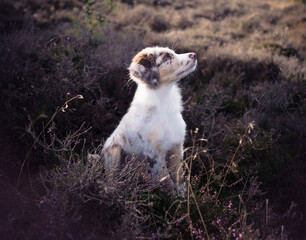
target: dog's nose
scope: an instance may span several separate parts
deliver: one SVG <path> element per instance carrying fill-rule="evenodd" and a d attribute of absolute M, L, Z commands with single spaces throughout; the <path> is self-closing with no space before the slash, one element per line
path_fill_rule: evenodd
<path fill-rule="evenodd" d="M 189 56 L 190 58 L 195 59 L 196 59 L 196 54 L 194 53 L 190 53 Z"/>

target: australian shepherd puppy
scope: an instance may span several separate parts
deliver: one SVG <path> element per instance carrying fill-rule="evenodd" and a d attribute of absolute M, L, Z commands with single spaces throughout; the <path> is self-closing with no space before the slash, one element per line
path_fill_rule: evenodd
<path fill-rule="evenodd" d="M 120 158 L 122 153 L 126 153 L 147 158 L 153 162 L 150 172 L 164 179 L 170 176 L 173 182 L 176 194 L 183 197 L 186 190 L 183 174 L 183 147 L 186 129 L 186 125 L 183 119 L 182 114 L 183 108 L 180 90 L 176 83 L 181 79 L 185 77 L 196 69 L 197 61 L 195 53 L 176 54 L 172 49 L 160 47 L 148 47 L 139 52 L 132 60 L 129 70 L 131 79 L 137 83 L 137 89 L 130 107 L 111 136 L 107 139 L 103 148 L 103 153 L 105 161 L 105 169 L 107 174 L 111 175 L 112 170 L 117 169 L 120 164 Z"/>

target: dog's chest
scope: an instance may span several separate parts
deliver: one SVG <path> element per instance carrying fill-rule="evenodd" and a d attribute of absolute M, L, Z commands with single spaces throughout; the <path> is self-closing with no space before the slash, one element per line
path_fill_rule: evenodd
<path fill-rule="evenodd" d="M 163 141 L 166 143 L 169 142 L 169 144 L 174 143 L 178 143 L 184 141 L 185 131 L 185 127 L 186 125 L 184 121 L 180 112 L 176 109 L 166 108 L 161 107 L 157 108 L 155 114 L 147 117 L 148 129 L 147 134 L 151 134 L 156 132 L 156 140 Z"/>
<path fill-rule="evenodd" d="M 169 150 L 175 144 L 183 144 L 185 136 L 185 131 L 186 125 L 181 114 L 182 109 L 181 102 L 181 97 L 177 87 L 173 86 L 172 88 L 161 91 L 150 91 L 146 89 L 138 89 L 128 112 L 121 121 L 119 128 L 121 133 L 129 140 L 129 144 L 123 146 L 128 152 L 143 153 L 146 155 L 154 154 L 154 152 L 159 151 L 163 152 Z"/>
<path fill-rule="evenodd" d="M 128 128 L 129 129 L 126 133 L 128 138 L 130 138 L 132 143 L 130 151 L 143 152 L 147 155 L 153 151 L 153 152 L 157 150 L 164 151 L 169 149 L 175 144 L 183 144 L 185 136 L 185 131 L 186 125 L 179 110 L 179 109 L 168 107 L 166 105 L 162 106 L 153 106 L 147 107 L 146 110 L 138 111 L 136 113 L 136 109 L 130 109 L 135 110 L 129 113 L 129 116 L 132 121 L 128 122 L 133 122 L 133 126 L 130 125 Z"/>

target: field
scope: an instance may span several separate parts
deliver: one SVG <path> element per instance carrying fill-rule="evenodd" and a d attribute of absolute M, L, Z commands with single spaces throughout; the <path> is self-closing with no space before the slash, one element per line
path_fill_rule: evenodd
<path fill-rule="evenodd" d="M 214 239 L 306 239 L 306 160 L 305 156 L 306 128 L 305 104 L 306 10 L 305 1 L 283 0 L 230 0 L 144 1 L 130 0 L 62 0 L 43 1 L 39 0 L 1 0 L 0 5 L 0 176 L 0 235 L 5 239 Z M 99 154 L 105 140 L 116 127 L 128 108 L 136 88 L 135 83 L 129 81 L 127 68 L 133 56 L 146 46 L 169 46 L 178 53 L 197 52 L 199 66 L 192 75 L 180 81 L 184 105 L 183 117 L 188 125 L 184 156 L 188 194 L 184 199 L 174 196 L 162 182 L 147 174 L 147 163 L 133 160 L 119 172 L 111 192 L 106 185 L 102 159 L 93 154 Z"/>

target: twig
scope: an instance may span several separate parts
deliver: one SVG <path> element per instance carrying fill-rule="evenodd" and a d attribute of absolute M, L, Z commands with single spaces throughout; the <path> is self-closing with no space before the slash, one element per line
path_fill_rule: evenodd
<path fill-rule="evenodd" d="M 232 164 L 233 163 L 236 156 L 238 152 L 238 151 L 240 148 L 244 139 L 249 132 L 250 134 L 251 129 L 255 128 L 254 127 L 254 122 L 250 122 L 243 136 L 240 138 L 239 143 L 234 153 L 228 166 L 227 165 L 227 169 L 222 182 L 217 196 L 216 201 L 216 203 L 222 190 L 228 173 Z"/>
<path fill-rule="evenodd" d="M 195 135 L 193 137 L 193 146 L 191 156 L 189 168 L 187 163 L 188 173 L 187 181 L 188 185 L 187 190 L 187 213 L 189 220 L 191 220 L 190 213 L 190 191 L 191 193 L 193 198 L 198 212 L 200 216 L 200 218 L 208 240 L 210 239 L 205 222 L 204 221 L 200 208 L 193 190 L 191 184 L 191 179 L 190 181 L 191 176 L 191 172 L 193 160 L 194 159 L 197 157 L 197 154 L 194 154 L 195 141 L 195 137 L 198 132 L 198 128 L 196 128 L 196 130 L 194 132 Z"/>
<path fill-rule="evenodd" d="M 83 96 L 81 95 L 77 95 L 67 100 L 62 106 L 63 107 L 57 108 L 57 109 L 55 113 L 53 114 L 51 118 L 36 138 L 34 142 L 31 146 L 29 150 L 26 155 L 25 159 L 23 161 L 19 174 L 17 182 L 17 189 L 18 189 L 20 181 L 21 176 L 24 166 L 28 159 L 30 154 L 38 140 L 43 133 L 49 125 L 60 112 L 60 111 L 65 112 L 66 109 L 68 109 L 68 103 L 76 99 L 83 99 Z M 68 93 L 67 95 L 69 96 Z"/>

